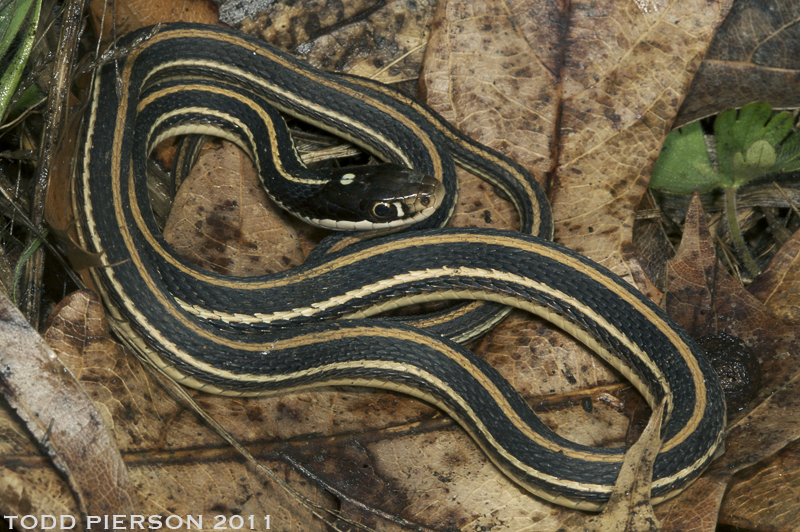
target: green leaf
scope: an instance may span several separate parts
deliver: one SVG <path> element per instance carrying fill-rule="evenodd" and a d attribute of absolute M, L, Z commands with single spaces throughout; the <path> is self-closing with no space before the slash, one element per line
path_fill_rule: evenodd
<path fill-rule="evenodd" d="M 767 173 L 779 170 L 773 166 L 777 163 L 779 146 L 791 133 L 793 125 L 793 116 L 785 112 L 772 116 L 772 108 L 768 103 L 756 102 L 744 106 L 740 111 L 732 110 L 726 111 L 719 115 L 715 122 L 715 131 L 720 172 L 726 176 L 726 180 L 736 187 Z M 780 155 L 784 161 L 790 159 L 794 153 L 785 152 Z"/>
<path fill-rule="evenodd" d="M 776 160 L 776 151 L 767 140 L 762 139 L 753 143 L 747 150 L 746 155 L 743 156 L 741 152 L 734 153 L 732 160 L 732 168 L 734 176 L 733 188 L 737 188 L 745 183 L 768 173 L 772 170 Z"/>
<path fill-rule="evenodd" d="M 775 170 L 783 172 L 790 172 L 800 170 L 800 134 L 796 131 L 790 134 L 778 149 L 776 159 Z"/>
<path fill-rule="evenodd" d="M 758 275 L 759 269 L 749 250 L 738 224 L 736 209 L 736 197 L 737 189 L 748 182 L 770 173 L 800 170 L 800 134 L 793 130 L 795 117 L 785 112 L 774 114 L 769 104 L 758 102 L 746 105 L 740 110 L 729 110 L 718 115 L 714 125 L 716 141 L 718 173 L 714 172 L 707 155 L 700 125 L 695 123 L 669 134 L 655 166 L 650 187 L 687 195 L 696 189 L 703 193 L 717 186 L 725 189 L 725 211 L 731 237 L 738 256 L 751 275 Z"/>
<path fill-rule="evenodd" d="M 699 122 L 695 122 L 672 132 L 668 135 L 663 146 L 652 175 L 650 184 L 651 188 L 679 194 L 690 194 L 696 190 L 706 192 L 723 184 L 721 180 L 723 176 L 715 172 L 710 160 L 703 136 L 702 128 Z"/>
<path fill-rule="evenodd" d="M 0 56 L 4 55 L 13 41 L 30 10 L 33 0 L 0 0 Z"/>
<path fill-rule="evenodd" d="M 765 171 L 770 169 L 776 163 L 776 150 L 767 140 L 763 139 L 757 141 L 750 145 L 747 149 L 745 160 L 749 166 Z"/>
<path fill-rule="evenodd" d="M 25 35 L 10 64 L 0 80 L 0 118 L 4 118 L 10 101 L 18 86 L 25 66 L 33 46 L 38 25 L 41 10 L 42 0 L 36 0 L 30 15 L 28 26 Z"/>

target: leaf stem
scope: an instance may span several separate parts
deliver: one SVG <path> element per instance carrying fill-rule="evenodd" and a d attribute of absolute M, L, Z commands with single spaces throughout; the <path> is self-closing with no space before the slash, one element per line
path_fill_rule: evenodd
<path fill-rule="evenodd" d="M 737 254 L 752 277 L 756 276 L 761 272 L 756 264 L 745 242 L 739 226 L 737 215 L 737 202 L 736 197 L 737 191 L 737 187 L 725 187 L 725 194 L 726 197 L 725 208 L 726 217 L 732 241 Z"/>

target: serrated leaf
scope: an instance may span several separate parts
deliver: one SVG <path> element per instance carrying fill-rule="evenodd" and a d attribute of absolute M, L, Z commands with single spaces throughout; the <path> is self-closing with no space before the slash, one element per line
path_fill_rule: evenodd
<path fill-rule="evenodd" d="M 764 139 L 762 139 L 755 142 L 748 147 L 745 158 L 747 165 L 765 171 L 771 168 L 776 163 L 776 151 L 769 141 Z"/>
<path fill-rule="evenodd" d="M 722 185 L 721 180 L 722 176 L 715 172 L 710 160 L 703 136 L 702 128 L 699 122 L 695 122 L 672 132 L 668 135 L 663 146 L 652 175 L 650 184 L 651 188 L 679 194 L 690 194 L 697 190 L 705 192 Z"/>
<path fill-rule="evenodd" d="M 720 114 L 715 122 L 715 131 L 720 172 L 727 176 L 733 176 L 733 182 L 737 187 L 748 181 L 777 169 L 773 167 L 777 158 L 767 165 L 772 156 L 764 146 L 770 146 L 773 152 L 790 133 L 793 126 L 793 117 L 788 113 L 782 113 L 772 116 L 772 108 L 768 103 L 756 102 L 747 105 L 738 111 L 732 110 Z M 753 161 L 749 155 L 751 148 Z M 760 156 L 768 157 L 761 161 Z M 754 148 L 755 143 L 760 143 Z M 754 170 L 761 167 L 760 171 Z"/>
<path fill-rule="evenodd" d="M 775 169 L 782 172 L 788 172 L 795 171 L 800 169 L 800 135 L 796 131 L 791 133 L 779 147 L 777 153 Z"/>
<path fill-rule="evenodd" d="M 747 150 L 746 156 L 743 156 L 741 152 L 734 153 L 732 160 L 732 168 L 734 175 L 733 186 L 738 187 L 771 171 L 776 159 L 776 153 L 774 148 L 770 145 L 768 141 L 762 139 L 753 143 Z"/>

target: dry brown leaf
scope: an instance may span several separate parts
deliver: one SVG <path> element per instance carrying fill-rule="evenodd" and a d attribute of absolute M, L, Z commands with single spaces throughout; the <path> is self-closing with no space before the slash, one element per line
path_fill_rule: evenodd
<path fill-rule="evenodd" d="M 798 26 L 800 19 L 800 4 L 793 0 L 741 0 L 736 2 L 712 42 L 676 120 L 675 127 L 709 116 L 717 114 L 727 109 L 740 108 L 750 102 L 763 101 L 770 103 L 774 108 L 796 108 L 800 103 L 800 61 L 797 54 Z"/>
<path fill-rule="evenodd" d="M 109 432 L 109 427 L 90 398 L 58 356 L 57 340 L 68 343 L 85 334 L 85 330 L 73 328 L 85 318 L 77 308 L 60 307 L 64 321 L 58 338 L 47 338 L 53 350 L 32 330 L 19 312 L 8 300 L 0 295 L 0 346 L 0 389 L 16 415 L 7 410 L 0 411 L 0 431 L 3 435 L 0 465 L 0 507 L 5 515 L 72 515 L 80 528 L 80 515 L 129 514 L 136 513 L 138 502 L 115 442 Z"/>
<path fill-rule="evenodd" d="M 234 144 L 223 141 L 203 150 L 192 172 L 177 194 L 164 230 L 164 238 L 180 255 L 198 266 L 224 275 L 247 276 L 278 272 L 302 263 L 304 256 L 298 237 L 285 213 L 274 206 L 261 185 L 255 167 L 247 155 Z"/>
<path fill-rule="evenodd" d="M 718 512 L 720 500 L 724 495 L 726 484 L 713 477 L 703 476 L 676 498 L 660 505 L 655 508 L 657 517 L 662 520 L 662 532 L 709 532 L 716 531 L 718 526 Z"/>
<path fill-rule="evenodd" d="M 633 215 L 646 189 L 652 168 L 677 110 L 718 24 L 727 11 L 730 2 L 675 1 L 652 3 L 609 2 L 592 10 L 576 10 L 566 36 L 565 61 L 558 163 L 551 190 L 556 226 L 556 240 L 606 266 L 626 279 L 635 280 L 630 267 Z"/>
<path fill-rule="evenodd" d="M 663 296 L 666 271 L 665 267 L 666 261 L 674 255 L 674 249 L 662 226 L 660 212 L 657 207 L 655 199 L 651 193 L 647 193 L 643 198 L 637 210 L 637 217 L 634 223 L 632 245 L 642 272 L 635 279 L 636 286 L 656 304 L 660 304 Z M 634 260 L 628 263 L 633 264 Z"/>
<path fill-rule="evenodd" d="M 761 275 L 748 286 L 748 291 L 765 305 L 766 310 L 785 320 L 792 321 L 800 321 L 800 231 L 798 231 L 784 244 Z"/>
<path fill-rule="evenodd" d="M 660 405 L 656 408 L 645 430 L 639 440 L 633 445 L 625 456 L 613 493 L 608 504 L 599 515 L 588 518 L 574 514 L 567 519 L 564 530 L 582 529 L 586 532 L 656 532 L 662 527 L 654 513 L 650 502 L 653 465 L 662 444 L 660 435 L 665 405 L 663 400 Z"/>
<path fill-rule="evenodd" d="M 173 22 L 192 22 L 208 24 L 218 24 L 217 9 L 210 0 L 185 0 L 181 2 L 175 2 L 168 0 L 134 0 L 114 1 L 96 0 L 89 2 L 89 10 L 94 27 L 104 43 L 108 43 L 136 29 L 158 23 Z"/>
<path fill-rule="evenodd" d="M 255 530 L 265 530 L 263 516 L 270 515 L 272 529 L 313 531 L 324 529 L 297 500 L 253 471 L 229 445 L 172 397 L 150 374 L 129 351 L 112 340 L 102 306 L 94 295 L 88 292 L 74 294 L 55 316 L 45 336 L 97 407 L 105 424 L 111 428 L 138 498 L 137 512 L 123 511 L 115 513 L 169 516 L 202 515 L 206 529 L 213 529 L 215 515 L 255 517 Z M 198 400 L 229 429 L 249 445 L 256 455 L 312 500 L 330 506 L 330 499 L 294 472 L 275 461 L 279 456 L 274 442 L 290 439 L 298 433 L 310 433 L 308 425 L 320 427 L 331 414 L 320 416 L 314 412 L 319 403 L 312 393 L 300 398 L 309 405 L 306 412 L 280 408 L 281 398 L 274 399 L 270 409 L 257 402 L 246 402 L 198 394 Z M 22 448 L 18 457 L 27 467 L 18 469 L 21 474 L 40 473 L 43 465 L 31 463 L 36 451 Z M 46 487 L 53 496 L 58 493 L 59 481 Z M 40 488 L 40 482 L 28 480 L 27 488 Z M 304 422 L 293 416 L 317 417 Z M 110 511 L 96 510 L 94 515 L 105 515 Z"/>
<path fill-rule="evenodd" d="M 727 485 L 733 475 L 770 457 L 800 436 L 800 405 L 797 400 L 800 381 L 797 363 L 800 356 L 800 342 L 797 325 L 782 322 L 764 310 L 760 302 L 737 283 L 717 261 L 711 238 L 706 226 L 699 198 L 695 195 L 688 212 L 681 246 L 675 258 L 670 261 L 665 301 L 668 312 L 694 337 L 723 333 L 743 339 L 762 360 L 762 386 L 748 412 L 736 415 L 729 426 L 725 454 L 711 465 L 705 477 L 677 498 L 657 508 L 657 513 L 664 521 L 664 530 L 712 530 Z M 761 509 L 760 517 L 767 521 L 782 514 L 783 508 L 772 506 Z M 685 512 L 690 505 L 695 509 L 690 515 Z M 702 505 L 694 506 L 701 499 Z"/>
<path fill-rule="evenodd" d="M 800 457 L 798 453 L 799 442 L 795 442 L 758 467 L 747 470 L 736 477 L 726 495 L 720 510 L 720 522 L 732 526 L 750 530 L 777 532 L 790 532 L 797 529 L 797 524 L 800 520 L 800 498 L 797 494 L 800 490 Z M 770 511 L 774 506 L 781 511 Z"/>
<path fill-rule="evenodd" d="M 423 79 L 423 95 L 428 104 L 464 133 L 512 158 L 534 173 L 541 184 L 545 181 L 544 173 L 551 168 L 558 109 L 557 63 L 558 33 L 548 21 L 559 19 L 562 14 L 551 3 L 533 11 L 528 4 L 515 5 L 515 11 L 508 13 L 506 4 L 498 2 L 441 1 L 438 5 L 434 32 L 429 40 Z M 472 193 L 463 190 L 460 201 L 461 210 L 468 214 Z M 463 189 L 474 185 L 459 175 Z M 456 220 L 455 225 L 461 225 L 468 220 Z M 530 19 L 526 14 L 538 17 Z"/>
<path fill-rule="evenodd" d="M 377 79 L 385 84 L 417 79 L 429 30 L 429 25 L 436 3 L 429 0 L 398 0 L 376 1 L 362 0 L 346 2 L 304 0 L 296 2 L 279 2 L 255 16 L 240 23 L 237 27 L 246 33 L 259 36 L 268 42 L 283 49 L 292 51 L 312 64 L 326 70 L 340 71 Z"/>

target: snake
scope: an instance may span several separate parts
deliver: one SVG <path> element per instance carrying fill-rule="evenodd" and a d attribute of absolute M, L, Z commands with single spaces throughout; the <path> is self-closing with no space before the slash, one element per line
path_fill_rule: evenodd
<path fill-rule="evenodd" d="M 285 394 L 321 386 L 358 386 L 402 392 L 434 405 L 458 423 L 492 462 L 519 487 L 548 502 L 585 510 L 601 510 L 612 495 L 626 449 L 585 446 L 568 440 L 547 427 L 505 378 L 461 343 L 494 325 L 466 318 L 478 307 L 519 308 L 548 320 L 590 348 L 630 381 L 652 406 L 665 402 L 661 448 L 654 462 L 651 495 L 654 504 L 677 495 L 701 474 L 722 446 L 726 406 L 719 382 L 703 351 L 665 312 L 612 272 L 577 253 L 552 242 L 553 220 L 547 197 L 530 173 L 511 159 L 461 133 L 423 103 L 377 81 L 321 71 L 261 41 L 232 30 L 196 24 L 173 23 L 137 30 L 117 43 L 126 52 L 101 66 L 93 79 L 74 191 L 80 241 L 87 250 L 103 255 L 102 263 L 90 271 L 119 335 L 138 355 L 185 386 L 228 397 Z M 158 142 L 175 135 L 196 133 L 220 136 L 238 144 L 253 160 L 268 194 L 282 207 L 311 223 L 341 231 L 384 230 L 373 237 L 323 245 L 298 267 L 274 274 L 243 278 L 205 271 L 182 258 L 165 242 L 148 204 L 146 160 Z M 510 200 L 520 217 L 520 231 L 445 227 L 457 197 L 456 165 L 475 173 Z M 382 163 L 328 170 L 309 170 L 300 162 L 282 116 L 288 115 L 360 145 Z M 389 310 L 431 300 L 472 302 L 409 322 L 382 316 Z"/>

